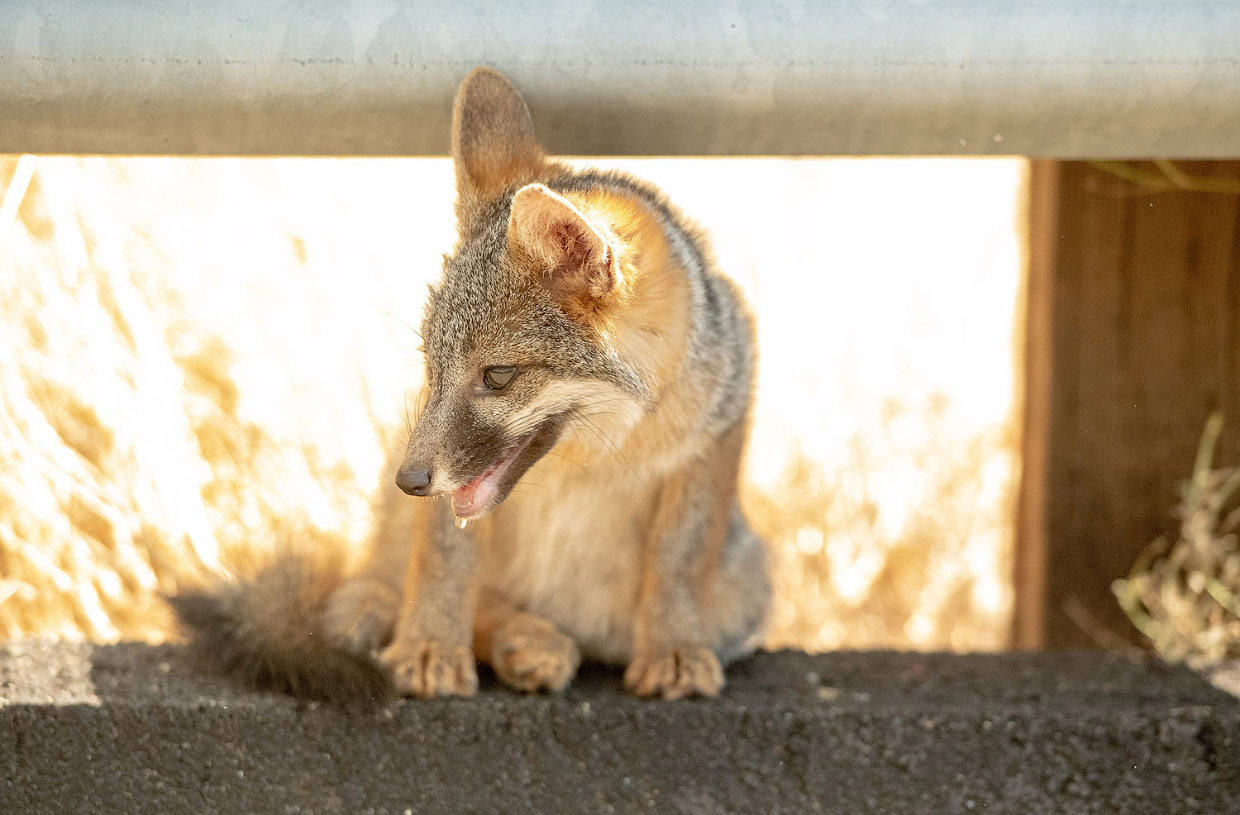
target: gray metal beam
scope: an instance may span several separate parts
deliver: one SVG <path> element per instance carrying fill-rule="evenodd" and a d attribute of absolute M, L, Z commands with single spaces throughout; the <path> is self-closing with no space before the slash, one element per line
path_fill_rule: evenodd
<path fill-rule="evenodd" d="M 1233 0 L 826 0 L 761 0 L 757 2 L 524 0 L 508 3 L 347 0 L 0 0 L 0 152 L 180 154 L 440 155 L 446 151 L 451 98 L 460 79 L 476 63 L 505 70 L 526 93 L 541 134 L 553 152 L 572 154 L 1024 154 L 1049 157 L 1219 157 L 1240 155 L 1240 3 Z"/>

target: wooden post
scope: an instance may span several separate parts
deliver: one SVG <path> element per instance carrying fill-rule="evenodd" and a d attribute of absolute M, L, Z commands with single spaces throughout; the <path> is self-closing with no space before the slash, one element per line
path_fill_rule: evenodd
<path fill-rule="evenodd" d="M 1018 647 L 1105 645 L 1137 639 L 1110 591 L 1111 581 L 1125 575 L 1139 551 L 1159 535 L 1175 535 L 1178 484 L 1190 474 L 1199 438 L 1209 413 L 1221 408 L 1228 423 L 1216 458 L 1220 463 L 1240 464 L 1240 195 L 1183 191 L 1153 191 L 1084 162 L 1035 161 L 1031 178 L 1024 468 L 1017 532 L 1015 643 Z M 1176 167 L 1193 177 L 1227 177 L 1240 184 L 1240 162 L 1180 162 Z"/>

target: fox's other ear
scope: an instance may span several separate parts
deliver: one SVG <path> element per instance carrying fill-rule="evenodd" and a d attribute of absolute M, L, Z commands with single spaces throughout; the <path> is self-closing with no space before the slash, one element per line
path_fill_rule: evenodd
<path fill-rule="evenodd" d="M 452 138 L 452 153 L 456 171 L 458 194 L 458 217 L 464 224 L 476 207 L 498 197 L 514 184 L 535 179 L 544 162 L 544 152 L 537 143 L 531 118 L 524 99 L 505 76 L 487 67 L 478 67 L 471 71 L 460 85 L 454 107 Z"/>
<path fill-rule="evenodd" d="M 509 227 L 509 243 L 532 264 L 540 282 L 561 305 L 585 300 L 595 304 L 614 291 L 620 283 L 615 252 L 602 231 L 587 218 L 573 203 L 541 184 L 530 184 L 520 189 L 513 198 Z"/>

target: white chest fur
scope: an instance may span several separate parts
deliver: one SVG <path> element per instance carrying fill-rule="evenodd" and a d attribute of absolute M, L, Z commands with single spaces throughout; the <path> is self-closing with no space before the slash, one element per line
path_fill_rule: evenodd
<path fill-rule="evenodd" d="M 551 457 L 530 470 L 495 516 L 482 561 L 482 579 L 525 610 L 551 620 L 573 638 L 586 656 L 611 662 L 626 662 L 632 651 L 633 624 L 642 571 L 642 546 L 655 506 L 658 485 L 644 482 L 633 470 L 617 460 L 602 467 L 582 466 Z"/>

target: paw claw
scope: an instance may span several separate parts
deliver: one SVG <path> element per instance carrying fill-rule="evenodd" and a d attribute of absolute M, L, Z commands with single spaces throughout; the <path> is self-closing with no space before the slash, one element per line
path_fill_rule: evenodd
<path fill-rule="evenodd" d="M 637 696 L 659 696 L 666 699 L 675 699 L 698 695 L 712 697 L 718 695 L 724 684 L 724 677 L 722 667 L 717 657 L 710 649 L 700 646 L 682 646 L 653 649 L 638 653 L 628 667 L 624 679 L 626 688 Z"/>
<path fill-rule="evenodd" d="M 466 646 L 455 646 L 429 639 L 409 639 L 396 641 L 380 654 L 380 663 L 391 672 L 393 684 L 399 693 L 424 698 L 443 696 L 473 696 L 477 689 L 476 664 L 471 649 Z"/>

